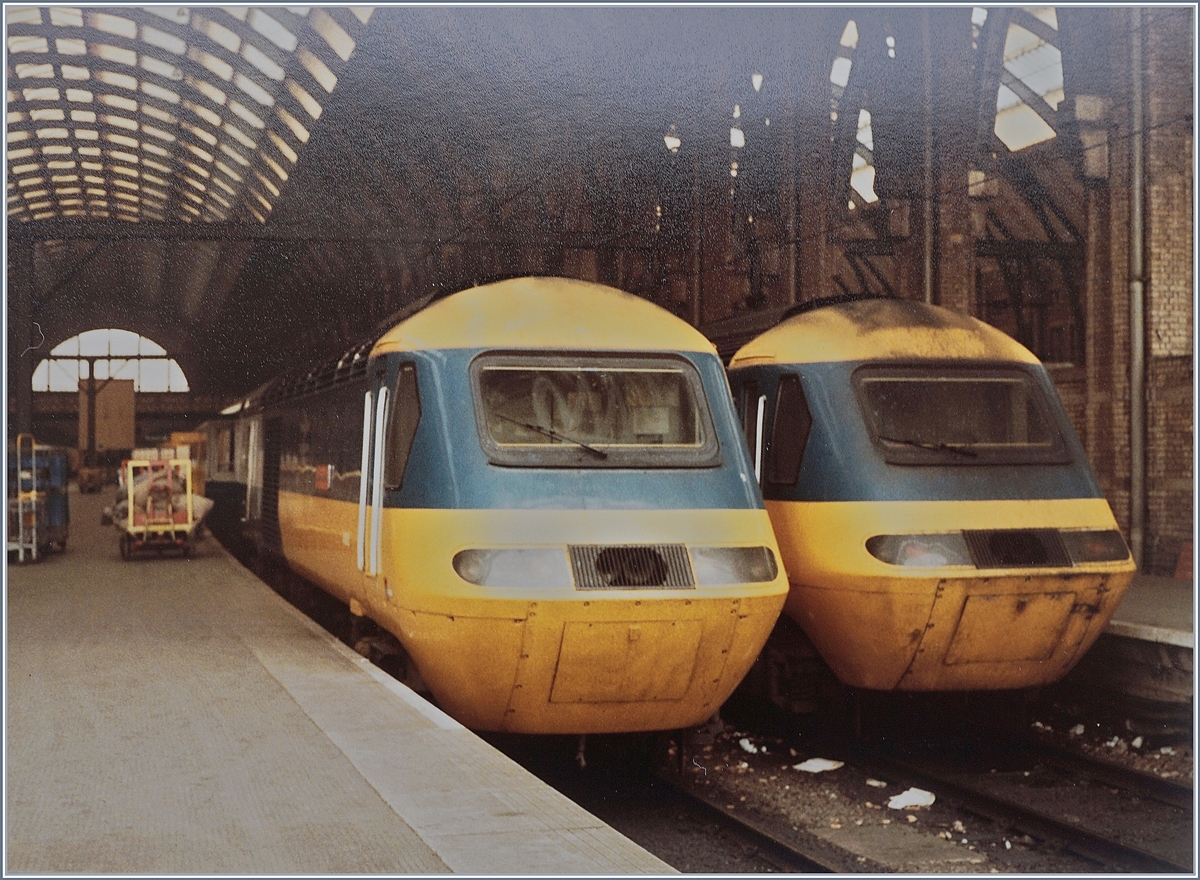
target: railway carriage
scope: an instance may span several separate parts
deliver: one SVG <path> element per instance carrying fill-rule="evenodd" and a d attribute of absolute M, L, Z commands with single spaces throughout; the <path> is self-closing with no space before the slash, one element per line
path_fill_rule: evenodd
<path fill-rule="evenodd" d="M 813 647 L 844 685 L 881 691 L 1013 690 L 1053 682 L 1068 672 L 1104 629 L 1132 579 L 1135 566 L 1044 366 L 1012 338 L 974 319 L 919 302 L 864 298 L 802 310 L 740 349 L 730 363 L 730 381 L 791 585 L 784 613 L 804 631 L 791 639 L 773 636 L 763 660 L 778 678 L 802 669 Z M 772 681 L 776 696 L 811 688 L 812 683 Z"/>
<path fill-rule="evenodd" d="M 245 523 L 256 546 L 394 635 L 441 708 L 472 729 L 527 733 L 596 733 L 660 730 L 696 725 L 715 713 L 755 660 L 782 609 L 788 585 L 737 422 L 723 368 L 711 344 L 691 327 L 648 301 L 594 283 L 528 277 L 488 284 L 430 301 L 333 363 L 269 383 L 244 402 L 231 436 L 241 439 L 246 461 L 229 470 L 245 474 Z"/>

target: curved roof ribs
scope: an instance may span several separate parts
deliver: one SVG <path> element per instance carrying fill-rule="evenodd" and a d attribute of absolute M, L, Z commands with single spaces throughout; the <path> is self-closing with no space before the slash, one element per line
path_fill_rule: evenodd
<path fill-rule="evenodd" d="M 65 218 L 185 221 L 237 221 L 265 223 L 371 15 L 371 10 L 345 8 L 296 10 L 273 6 L 258 8 L 8 8 L 8 212 L 13 219 L 23 221 Z"/>

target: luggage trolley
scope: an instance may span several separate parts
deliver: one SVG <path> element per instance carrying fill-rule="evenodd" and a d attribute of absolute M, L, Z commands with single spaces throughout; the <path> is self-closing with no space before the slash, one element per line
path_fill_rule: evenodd
<path fill-rule="evenodd" d="M 120 551 L 123 559 L 130 560 L 136 551 L 154 549 L 160 554 L 167 549 L 179 550 L 183 556 L 189 555 L 191 538 L 195 525 L 191 463 L 187 458 L 132 459 L 125 462 L 123 474 L 126 493 L 127 513 L 124 530 L 120 540 Z"/>

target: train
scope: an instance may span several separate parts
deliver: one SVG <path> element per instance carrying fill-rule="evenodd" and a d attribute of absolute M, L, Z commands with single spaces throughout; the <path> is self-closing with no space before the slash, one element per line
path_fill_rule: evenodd
<path fill-rule="evenodd" d="M 820 702 L 821 673 L 831 671 L 841 685 L 876 692 L 1019 691 L 1055 682 L 1070 670 L 1104 629 L 1133 578 L 1136 566 L 1044 365 L 1027 348 L 984 322 L 936 306 L 901 299 L 847 296 L 802 305 L 736 352 L 729 363 L 729 380 L 790 583 L 784 614 L 751 678 L 762 696 L 794 712 L 813 711 Z"/>
<path fill-rule="evenodd" d="M 712 343 L 684 321 L 642 298 L 597 283 L 527 276 L 486 283 L 416 302 L 336 359 L 288 373 L 258 388 L 206 425 L 207 491 L 217 504 L 208 522 L 215 533 L 235 531 L 260 559 L 272 559 L 348 606 L 352 620 L 372 623 L 402 654 L 405 680 L 425 690 L 442 709 L 470 729 L 525 734 L 600 734 L 667 730 L 696 726 L 713 716 L 758 657 L 782 610 L 789 588 L 721 362 Z"/>

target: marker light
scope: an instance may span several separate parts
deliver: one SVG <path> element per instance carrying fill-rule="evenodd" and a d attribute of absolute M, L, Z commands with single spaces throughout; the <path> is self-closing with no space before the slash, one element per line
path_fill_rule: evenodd
<path fill-rule="evenodd" d="M 1078 530 L 1076 531 L 1060 531 L 1060 537 L 1073 564 L 1096 562 L 1123 561 L 1131 557 L 1128 548 L 1119 530 Z"/>
<path fill-rule="evenodd" d="M 480 586 L 511 588 L 573 588 L 573 581 L 565 546 L 544 548 L 475 549 L 462 550 L 454 556 L 452 564 L 457 574 L 464 580 Z"/>
<path fill-rule="evenodd" d="M 935 567 L 973 564 L 966 542 L 960 532 L 940 534 L 881 535 L 867 539 L 866 548 L 876 558 L 888 564 L 910 567 Z"/>
<path fill-rule="evenodd" d="M 768 547 L 691 547 L 690 551 L 692 562 L 694 579 L 697 585 L 718 585 L 742 583 L 756 583 L 773 581 L 779 572 L 773 552 Z"/>

